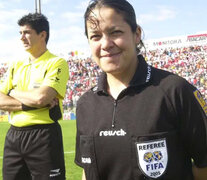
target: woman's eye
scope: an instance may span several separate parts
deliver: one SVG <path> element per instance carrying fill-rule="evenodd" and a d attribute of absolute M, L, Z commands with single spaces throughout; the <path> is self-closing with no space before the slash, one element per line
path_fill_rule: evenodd
<path fill-rule="evenodd" d="M 91 37 L 90 35 L 90 40 L 96 40 L 100 38 L 100 35 L 92 35 Z"/>
<path fill-rule="evenodd" d="M 117 31 L 113 31 L 112 34 L 117 35 L 117 34 L 121 34 L 123 32 L 119 30 L 115 30 Z"/>

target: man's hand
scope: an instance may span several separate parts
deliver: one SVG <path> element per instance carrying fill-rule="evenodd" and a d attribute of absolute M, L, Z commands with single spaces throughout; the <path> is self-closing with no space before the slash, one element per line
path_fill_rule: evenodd
<path fill-rule="evenodd" d="M 59 102 L 58 98 L 53 98 L 55 99 L 51 99 L 53 100 L 49 103 L 51 104 L 48 104 L 49 109 L 50 109 L 59 104 Z"/>

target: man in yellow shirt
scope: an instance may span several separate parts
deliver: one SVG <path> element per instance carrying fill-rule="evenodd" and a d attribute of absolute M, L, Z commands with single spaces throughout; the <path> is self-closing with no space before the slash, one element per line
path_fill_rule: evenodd
<path fill-rule="evenodd" d="M 49 37 L 49 23 L 47 19 L 44 15 L 36 13 L 34 14 L 30 13 L 30 14 L 23 16 L 18 22 L 20 29 L 21 40 L 25 49 L 29 54 L 28 59 L 18 61 L 13 63 L 7 72 L 7 75 L 4 82 L 0 85 L 0 110 L 10 111 L 11 117 L 10 122 L 11 126 L 7 134 L 5 141 L 3 164 L 3 179 L 8 180 L 45 180 L 49 179 L 60 180 L 65 180 L 65 168 L 61 128 L 57 121 L 62 119 L 62 114 L 63 110 L 62 105 L 62 101 L 64 97 L 66 89 L 66 84 L 69 77 L 68 66 L 65 60 L 54 55 L 47 50 L 47 44 Z"/>

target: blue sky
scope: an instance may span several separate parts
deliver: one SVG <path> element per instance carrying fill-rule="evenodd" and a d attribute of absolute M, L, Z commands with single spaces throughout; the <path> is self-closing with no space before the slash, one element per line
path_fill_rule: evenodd
<path fill-rule="evenodd" d="M 207 15 L 206 10 L 207 4 L 207 0 L 197 0 L 195 1 L 189 0 L 128 0 L 134 7 L 137 17 L 137 21 L 144 31 L 144 40 L 184 35 L 188 35 L 207 32 L 207 22 L 206 24 Z M 46 15 L 50 22 L 50 37 L 48 47 L 51 51 L 59 55 L 67 55 L 68 52 L 78 50 L 81 52 L 85 52 L 89 53 L 89 50 L 86 37 L 84 35 L 83 15 L 89 0 L 41 0 L 41 7 L 42 13 Z M 7 61 L 15 59 L 23 54 L 23 50 L 19 38 L 19 28 L 16 22 L 21 16 L 30 12 L 35 12 L 35 0 L 0 0 L 0 61 Z"/>

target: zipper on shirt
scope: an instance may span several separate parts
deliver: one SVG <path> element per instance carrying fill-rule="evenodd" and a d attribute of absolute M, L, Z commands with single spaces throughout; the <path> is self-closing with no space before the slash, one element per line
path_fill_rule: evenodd
<path fill-rule="evenodd" d="M 116 127 L 115 126 L 115 116 L 117 104 L 117 100 L 114 100 L 113 112 L 112 123 L 112 128 Z"/>

